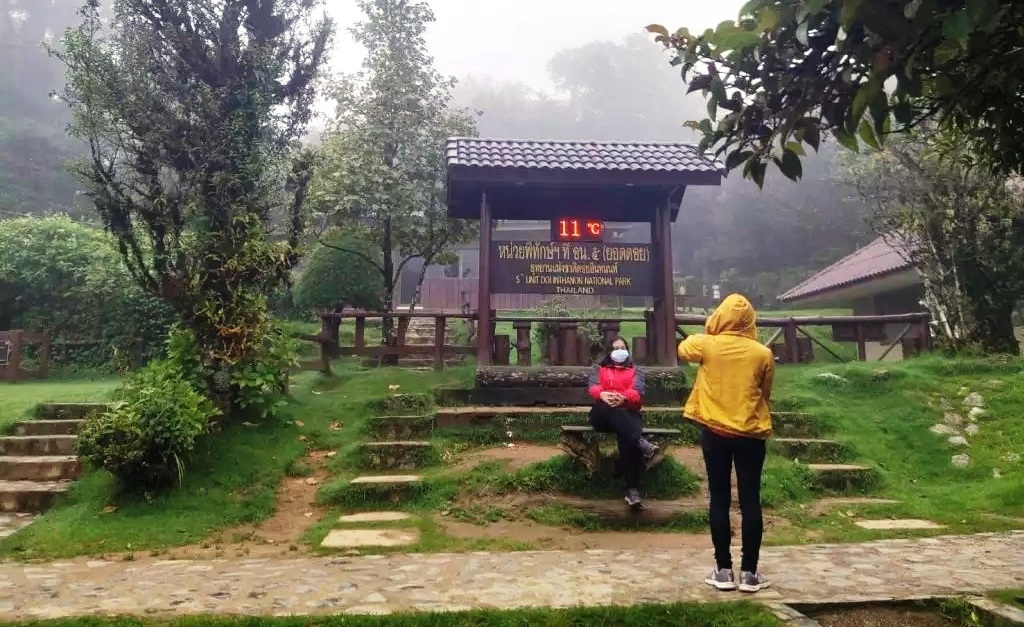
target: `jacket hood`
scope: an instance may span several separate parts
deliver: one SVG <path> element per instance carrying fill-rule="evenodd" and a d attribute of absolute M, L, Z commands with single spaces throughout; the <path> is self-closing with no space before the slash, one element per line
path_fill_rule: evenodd
<path fill-rule="evenodd" d="M 756 323 L 756 313 L 750 302 L 740 294 L 731 294 L 724 299 L 705 323 L 705 332 L 710 335 L 733 335 L 745 337 L 756 340 L 757 336 Z"/>

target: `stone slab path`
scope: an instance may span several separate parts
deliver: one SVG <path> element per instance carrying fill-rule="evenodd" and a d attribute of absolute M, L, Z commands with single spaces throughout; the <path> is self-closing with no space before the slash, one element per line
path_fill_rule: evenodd
<path fill-rule="evenodd" d="M 204 561 L 66 561 L 35 565 L 10 563 L 0 565 L 0 619 L 65 617 L 98 614 L 294 614 L 383 613 L 406 610 L 457 610 L 473 608 L 501 608 L 721 600 L 739 598 L 739 593 L 718 593 L 701 583 L 711 558 L 706 551 L 682 548 L 670 551 L 637 549 L 632 551 L 485 553 L 302 558 L 289 560 L 231 559 Z M 977 593 L 990 589 L 1024 587 L 1024 532 L 907 540 L 889 540 L 862 544 L 774 547 L 763 550 L 763 568 L 776 585 L 754 597 L 765 602 L 842 602 Z"/>

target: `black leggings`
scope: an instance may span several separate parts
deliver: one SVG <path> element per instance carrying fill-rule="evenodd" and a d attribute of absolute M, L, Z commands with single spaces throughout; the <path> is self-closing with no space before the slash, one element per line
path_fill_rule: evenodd
<path fill-rule="evenodd" d="M 709 506 L 709 522 L 718 569 L 732 569 L 732 560 L 730 548 L 731 528 L 729 515 L 731 499 L 731 479 L 733 464 L 736 470 L 739 503 L 742 517 L 741 535 L 742 539 L 741 571 L 757 572 L 763 532 L 763 520 L 760 494 L 761 478 L 766 452 L 765 440 L 743 437 L 723 437 L 703 427 L 701 433 L 701 445 L 707 473 L 710 497 Z"/>
<path fill-rule="evenodd" d="M 622 406 L 612 407 L 601 401 L 597 401 L 590 411 L 590 423 L 596 431 L 604 433 L 615 433 L 617 437 L 620 467 L 628 489 L 640 489 L 645 463 L 639 444 L 644 424 L 643 418 L 638 410 L 628 409 Z"/>

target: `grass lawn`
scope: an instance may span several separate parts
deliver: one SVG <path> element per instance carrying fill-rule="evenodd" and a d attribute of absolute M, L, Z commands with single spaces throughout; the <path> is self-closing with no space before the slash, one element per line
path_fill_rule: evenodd
<path fill-rule="evenodd" d="M 782 367 L 777 370 L 776 395 L 802 411 L 816 416 L 829 435 L 851 446 L 858 461 L 878 469 L 883 482 L 875 495 L 900 501 L 897 505 L 845 506 L 827 515 L 812 513 L 799 504 L 780 508 L 778 513 L 795 523 L 795 528 L 776 530 L 775 542 L 787 542 L 807 538 L 806 530 L 814 530 L 816 539 L 852 541 L 882 537 L 882 533 L 863 530 L 851 523 L 855 518 L 920 518 L 943 524 L 947 533 L 1016 528 L 1024 524 L 1024 420 L 1024 363 L 1019 360 L 956 360 L 928 357 L 894 364 L 866 363 L 827 367 Z M 977 420 L 977 435 L 966 434 L 968 446 L 956 446 L 928 430 L 938 422 L 964 420 L 960 432 L 970 423 L 964 400 L 970 391 L 982 394 L 986 410 Z M 965 468 L 953 467 L 951 456 L 960 453 L 970 455 Z"/>
<path fill-rule="evenodd" d="M 277 487 L 294 462 L 308 450 L 343 449 L 362 439 L 357 429 L 369 413 L 370 402 L 386 397 L 389 385 L 397 384 L 403 392 L 423 392 L 438 384 L 462 381 L 467 376 L 464 370 L 450 369 L 440 373 L 393 369 L 364 369 L 351 362 L 342 374 L 327 378 L 311 372 L 293 377 L 293 400 L 281 419 L 257 425 L 245 423 L 233 425 L 203 439 L 187 468 L 184 484 L 165 494 L 132 496 L 118 493 L 113 478 L 105 472 L 91 472 L 74 484 L 68 496 L 30 527 L 0 542 L 0 555 L 28 559 L 153 550 L 202 542 L 216 532 L 237 525 L 259 521 L 273 514 Z M 66 400 L 82 400 L 68 394 Z"/>
<path fill-rule="evenodd" d="M 91 380 L 72 380 L 20 382 L 15 384 L 0 384 L 0 432 L 6 431 L 8 427 L 14 423 L 31 417 L 31 410 L 38 404 L 48 402 L 97 402 L 106 400 L 118 384 L 118 380 L 113 377 Z"/>
<path fill-rule="evenodd" d="M 568 627 L 573 626 L 610 627 L 780 627 L 784 624 L 773 616 L 762 606 L 747 602 L 732 603 L 655 605 L 628 607 L 517 610 L 509 611 L 479 611 L 460 613 L 399 614 L 384 616 L 340 616 L 275 618 L 265 617 L 196 617 L 172 619 L 110 618 L 91 618 L 0 624 L 39 627 L 294 627 L 320 626 L 327 627 L 514 627 Z"/>

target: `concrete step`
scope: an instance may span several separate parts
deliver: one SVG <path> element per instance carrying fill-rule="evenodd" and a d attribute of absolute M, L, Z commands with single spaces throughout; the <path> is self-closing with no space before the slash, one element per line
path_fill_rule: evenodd
<path fill-rule="evenodd" d="M 68 490 L 70 482 L 50 481 L 46 482 L 28 481 L 0 481 L 0 512 L 16 513 L 21 512 L 38 513 L 46 510 L 63 494 Z"/>
<path fill-rule="evenodd" d="M 73 419 L 51 420 L 40 419 L 21 422 L 15 425 L 13 435 L 18 436 L 39 436 L 62 435 L 74 435 L 85 421 L 81 419 Z"/>
<path fill-rule="evenodd" d="M 412 485 L 422 483 L 422 477 L 418 475 L 380 475 L 378 476 L 361 476 L 351 480 L 349 485 L 386 487 Z"/>
<path fill-rule="evenodd" d="M 432 435 L 434 419 L 430 416 L 422 415 L 411 415 L 409 416 L 378 416 L 372 417 L 366 422 L 366 434 L 376 442 L 397 441 L 413 441 L 424 440 Z"/>
<path fill-rule="evenodd" d="M 91 415 L 105 411 L 109 405 L 106 403 L 45 403 L 37 406 L 35 414 L 37 418 L 45 420 L 81 420 Z"/>
<path fill-rule="evenodd" d="M 429 441 L 386 441 L 364 443 L 360 445 L 360 460 L 363 467 L 378 470 L 413 470 L 435 463 L 440 459 Z"/>
<path fill-rule="evenodd" d="M 0 480 L 13 481 L 60 481 L 77 479 L 82 473 L 82 464 L 76 456 L 0 456 Z"/>
<path fill-rule="evenodd" d="M 834 440 L 815 438 L 774 438 L 769 441 L 769 445 L 772 450 L 782 456 L 787 458 L 804 462 L 820 462 L 820 463 L 841 461 L 848 456 L 849 450 L 841 443 Z"/>
<path fill-rule="evenodd" d="M 808 464 L 808 468 L 814 476 L 819 488 L 826 492 L 844 494 L 865 492 L 876 486 L 880 478 L 877 472 L 872 468 L 856 464 Z"/>
<path fill-rule="evenodd" d="M 47 435 L 45 436 L 24 436 L 0 437 L 0 455 L 7 456 L 65 455 L 74 455 L 77 437 L 73 435 Z"/>
<path fill-rule="evenodd" d="M 38 517 L 38 513 L 16 512 L 12 513 L 6 513 L 0 514 L 0 539 L 10 536 L 33 523 Z"/>

